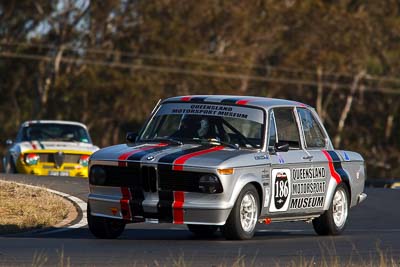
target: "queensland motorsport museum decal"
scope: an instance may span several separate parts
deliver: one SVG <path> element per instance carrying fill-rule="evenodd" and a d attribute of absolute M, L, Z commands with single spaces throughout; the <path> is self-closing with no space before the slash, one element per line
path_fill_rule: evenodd
<path fill-rule="evenodd" d="M 272 199 L 269 211 L 273 212 L 301 209 L 322 208 L 324 203 L 326 188 L 326 169 L 323 167 L 312 167 L 308 168 L 298 168 L 292 169 L 292 173 L 289 169 L 272 169 L 272 181 L 271 185 L 272 189 Z"/>
<path fill-rule="evenodd" d="M 293 183 L 292 184 L 292 196 L 289 207 L 291 209 L 303 209 L 322 208 L 324 203 L 326 188 L 326 169 L 323 167 L 312 167 L 308 168 L 296 168 L 292 170 Z"/>
<path fill-rule="evenodd" d="M 176 114 L 204 115 L 210 116 L 227 117 L 244 119 L 254 121 L 259 123 L 263 123 L 263 113 L 261 110 L 252 108 L 242 107 L 223 105 L 201 104 L 181 103 L 179 104 L 173 103 L 169 104 L 164 104 L 161 108 L 157 115 Z"/>

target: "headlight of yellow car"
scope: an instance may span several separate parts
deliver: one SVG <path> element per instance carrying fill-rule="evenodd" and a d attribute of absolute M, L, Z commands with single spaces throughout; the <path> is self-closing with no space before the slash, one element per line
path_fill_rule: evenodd
<path fill-rule="evenodd" d="M 84 167 L 88 167 L 89 161 L 90 156 L 88 155 L 83 155 L 80 157 L 79 164 Z"/>
<path fill-rule="evenodd" d="M 25 160 L 26 164 L 31 165 L 29 166 L 38 164 L 39 160 L 40 160 L 40 156 L 34 153 L 30 153 L 26 155 L 25 156 Z"/>

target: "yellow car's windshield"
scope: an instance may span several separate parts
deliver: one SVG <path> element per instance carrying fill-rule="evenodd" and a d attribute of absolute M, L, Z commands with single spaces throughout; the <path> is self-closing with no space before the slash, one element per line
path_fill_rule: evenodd
<path fill-rule="evenodd" d="M 86 129 L 78 125 L 58 124 L 42 123 L 44 124 L 33 124 L 22 128 L 22 141 L 61 141 L 78 142 L 91 143 L 90 138 Z"/>

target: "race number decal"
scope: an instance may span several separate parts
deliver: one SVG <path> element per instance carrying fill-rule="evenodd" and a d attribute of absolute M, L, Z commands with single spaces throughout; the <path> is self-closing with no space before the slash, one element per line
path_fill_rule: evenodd
<path fill-rule="evenodd" d="M 271 195 L 272 195 L 270 207 L 270 212 L 288 211 L 289 202 L 291 194 L 291 174 L 290 169 L 272 169 L 272 181 L 271 186 L 272 190 Z"/>

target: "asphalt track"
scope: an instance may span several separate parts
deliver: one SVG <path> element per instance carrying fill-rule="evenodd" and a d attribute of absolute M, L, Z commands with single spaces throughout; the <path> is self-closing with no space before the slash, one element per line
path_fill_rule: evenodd
<path fill-rule="evenodd" d="M 389 189 L 367 188 L 368 197 L 366 201 L 351 210 L 347 228 L 342 236 L 328 237 L 320 237 L 315 234 L 311 224 L 300 222 L 259 225 L 255 237 L 248 241 L 227 241 L 219 234 L 213 239 L 197 239 L 183 226 L 168 224 L 131 224 L 119 240 L 97 240 L 89 233 L 87 227 L 51 234 L 39 233 L 0 237 L 0 266 L 16 265 L 21 266 L 130 266 L 230 266 L 236 263 L 236 266 L 311 266 L 314 261 L 318 266 L 321 261 L 328 262 L 328 266 L 338 261 L 340 265 L 352 263 L 359 265 L 367 265 L 372 261 L 379 264 L 379 256 L 383 254 L 389 258 L 393 259 L 398 267 L 400 259 L 400 190 Z M 67 193 L 85 200 L 88 188 L 86 179 L 66 177 L 43 177 L 0 174 L 0 179 L 44 186 L 59 191 Z"/>

